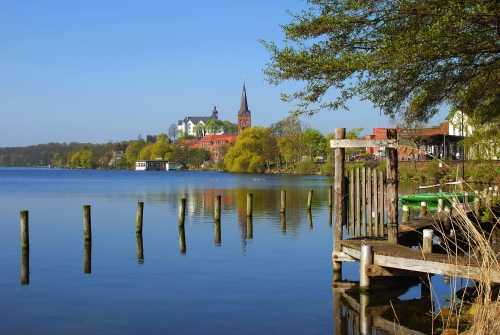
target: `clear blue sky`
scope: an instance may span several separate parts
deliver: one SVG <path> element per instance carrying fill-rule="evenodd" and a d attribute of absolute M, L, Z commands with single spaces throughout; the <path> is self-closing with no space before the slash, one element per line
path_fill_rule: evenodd
<path fill-rule="evenodd" d="M 41 1 L 2 0 L 0 6 L 0 147 L 28 145 L 51 142 L 82 142 L 101 143 L 134 139 L 167 131 L 170 125 L 187 116 L 209 116 L 215 104 L 219 112 L 219 119 L 235 122 L 244 79 L 246 83 L 249 108 L 252 113 L 252 125 L 267 126 L 286 117 L 295 106 L 280 101 L 280 92 L 290 93 L 301 88 L 300 84 L 291 82 L 275 87 L 266 82 L 262 70 L 269 61 L 269 54 L 257 39 L 280 42 L 284 38 L 279 25 L 291 21 L 286 9 L 298 12 L 308 6 L 304 0 L 240 0 L 144 1 L 110 0 L 106 1 L 50 0 Z M 382 116 L 367 103 L 352 102 L 349 111 L 330 112 L 324 111 L 304 121 L 326 134 L 338 127 L 365 127 L 364 133 L 370 133 L 372 128 L 389 126 L 387 117 Z"/>

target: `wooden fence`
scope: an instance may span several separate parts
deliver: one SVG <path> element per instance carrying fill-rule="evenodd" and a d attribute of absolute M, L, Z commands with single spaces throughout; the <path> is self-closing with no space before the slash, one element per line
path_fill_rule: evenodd
<path fill-rule="evenodd" d="M 384 196 L 385 190 L 384 176 L 383 173 L 369 167 L 363 167 L 361 168 L 353 169 L 349 171 L 349 212 L 345 234 L 352 236 L 370 236 L 381 237 L 388 233 L 384 223 L 385 211 L 384 207 L 385 200 Z"/>

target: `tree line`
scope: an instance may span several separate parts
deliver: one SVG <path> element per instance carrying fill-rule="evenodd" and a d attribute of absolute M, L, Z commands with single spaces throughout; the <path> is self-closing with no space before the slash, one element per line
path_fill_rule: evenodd
<path fill-rule="evenodd" d="M 72 142 L 68 143 L 54 143 L 42 144 L 25 147 L 14 147 L 0 148 L 0 166 L 7 167 L 23 166 L 27 167 L 46 166 L 91 169 L 134 169 L 136 161 L 162 159 L 181 164 L 187 169 L 192 168 L 197 169 L 206 165 L 210 168 L 224 171 L 239 172 L 264 172 L 273 169 L 293 171 L 298 163 L 304 162 L 327 161 L 332 155 L 328 142 L 334 137 L 333 133 L 324 134 L 302 122 L 297 116 L 291 115 L 267 127 L 252 127 L 245 130 L 238 135 L 236 142 L 233 146 L 223 145 L 218 148 L 223 158 L 216 162 L 212 160 L 208 150 L 196 147 L 196 141 L 208 133 L 218 133 L 221 129 L 207 123 L 203 132 L 195 132 L 198 136 L 189 136 L 175 132 L 178 137 L 172 139 L 174 124 L 169 127 L 169 134 L 147 135 L 145 140 L 139 135 L 136 140 L 98 144 Z M 348 133 L 348 137 L 357 138 L 364 128 L 355 128 Z"/>

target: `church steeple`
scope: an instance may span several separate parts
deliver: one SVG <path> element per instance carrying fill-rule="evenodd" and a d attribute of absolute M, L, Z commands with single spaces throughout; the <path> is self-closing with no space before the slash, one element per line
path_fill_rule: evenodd
<path fill-rule="evenodd" d="M 239 133 L 243 130 L 251 127 L 251 114 L 249 109 L 248 108 L 245 83 L 244 82 L 243 87 L 242 94 L 240 104 L 240 108 L 238 112 L 238 133 Z"/>

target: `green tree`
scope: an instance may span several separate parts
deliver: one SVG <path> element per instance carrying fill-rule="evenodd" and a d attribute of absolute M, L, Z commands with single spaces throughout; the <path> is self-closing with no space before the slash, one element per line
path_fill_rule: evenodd
<path fill-rule="evenodd" d="M 285 101 L 298 101 L 297 112 L 313 114 L 322 109 L 334 110 L 345 107 L 346 102 L 355 96 L 371 101 L 374 107 L 391 116 L 402 113 L 411 118 L 424 121 L 435 115 L 442 103 L 461 108 L 468 115 L 476 114 L 483 121 L 500 114 L 500 67 L 498 63 L 500 52 L 499 36 L 500 2 L 472 0 L 462 1 L 431 1 L 309 0 L 310 9 L 294 15 L 290 23 L 282 26 L 284 34 L 284 43 L 279 45 L 273 42 L 261 41 L 272 57 L 264 72 L 271 84 L 278 84 L 288 80 L 304 82 L 305 86 L 297 92 L 282 95 Z M 333 101 L 322 101 L 329 89 L 339 92 Z"/>
<path fill-rule="evenodd" d="M 200 122 L 194 126 L 193 131 L 196 137 L 199 139 L 203 138 L 206 134 L 207 132 L 206 125 L 201 122 Z"/>
<path fill-rule="evenodd" d="M 264 147 L 270 133 L 268 128 L 256 126 L 243 130 L 238 136 L 236 143 L 231 147 L 229 149 L 224 159 L 224 162 L 228 171 L 233 172 L 264 172 L 267 157 L 265 156 Z"/>
<path fill-rule="evenodd" d="M 152 154 L 152 152 L 154 145 L 153 145 L 149 143 L 141 149 L 139 155 L 139 160 L 151 160 Z"/>
<path fill-rule="evenodd" d="M 224 129 L 224 133 L 229 134 L 237 134 L 238 130 L 238 125 L 227 120 L 224 120 L 223 123 Z"/>
<path fill-rule="evenodd" d="M 136 141 L 130 141 L 128 145 L 127 146 L 125 153 L 125 158 L 128 163 L 130 167 L 135 167 L 135 162 L 139 160 L 140 158 L 140 153 L 142 149 L 146 146 L 146 143 L 142 138 Z"/>
<path fill-rule="evenodd" d="M 216 119 L 210 119 L 212 120 L 208 120 L 205 125 L 206 133 L 209 134 L 216 134 L 224 132 L 224 125 L 223 121 Z"/>
<path fill-rule="evenodd" d="M 304 133 L 304 145 L 309 157 L 311 160 L 315 157 L 324 155 L 326 149 L 325 142 L 325 138 L 323 134 L 319 130 L 311 128 L 307 128 Z"/>
<path fill-rule="evenodd" d="M 156 143 L 157 142 L 168 143 L 168 140 L 169 142 L 167 135 L 165 133 L 161 133 L 157 135 Z"/>
<path fill-rule="evenodd" d="M 282 121 L 281 126 L 282 136 L 276 140 L 281 154 L 285 157 L 286 162 L 290 165 L 295 161 L 300 161 L 302 156 L 303 150 L 303 134 L 305 130 L 303 124 L 300 120 L 296 115 L 290 115 L 283 120 Z"/>

